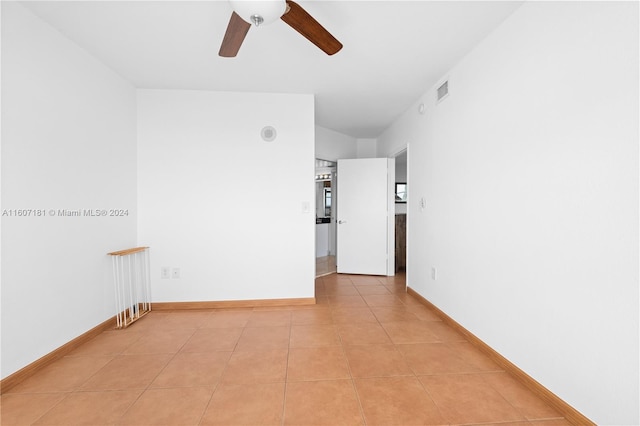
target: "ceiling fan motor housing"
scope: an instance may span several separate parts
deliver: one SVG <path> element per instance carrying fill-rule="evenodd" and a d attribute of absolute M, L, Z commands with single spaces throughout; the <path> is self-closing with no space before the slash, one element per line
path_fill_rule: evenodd
<path fill-rule="evenodd" d="M 286 0 L 267 0 L 257 1 L 235 0 L 230 0 L 230 3 L 235 12 L 244 20 L 248 23 L 256 25 L 256 26 L 269 24 L 279 19 L 286 11 Z"/>

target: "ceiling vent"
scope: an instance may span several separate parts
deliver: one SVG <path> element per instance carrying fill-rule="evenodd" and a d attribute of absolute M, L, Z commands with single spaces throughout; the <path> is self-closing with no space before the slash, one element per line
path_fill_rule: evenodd
<path fill-rule="evenodd" d="M 271 126 L 265 126 L 261 131 L 261 136 L 263 140 L 267 142 L 271 142 L 275 140 L 277 133 L 275 128 Z"/>
<path fill-rule="evenodd" d="M 437 101 L 439 102 L 448 96 L 449 92 L 448 85 L 448 80 L 438 87 L 437 92 Z"/>

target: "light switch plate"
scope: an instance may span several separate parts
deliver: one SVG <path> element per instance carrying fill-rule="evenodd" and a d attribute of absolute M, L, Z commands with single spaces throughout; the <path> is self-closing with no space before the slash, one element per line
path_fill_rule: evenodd
<path fill-rule="evenodd" d="M 173 268 L 171 272 L 171 278 L 174 279 L 179 279 L 180 277 L 180 268 Z"/>

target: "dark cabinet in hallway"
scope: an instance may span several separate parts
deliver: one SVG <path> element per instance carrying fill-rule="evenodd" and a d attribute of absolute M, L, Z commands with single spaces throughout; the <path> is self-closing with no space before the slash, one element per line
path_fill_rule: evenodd
<path fill-rule="evenodd" d="M 406 269 L 406 214 L 396 214 L 395 219 L 395 268 L 396 272 Z"/>

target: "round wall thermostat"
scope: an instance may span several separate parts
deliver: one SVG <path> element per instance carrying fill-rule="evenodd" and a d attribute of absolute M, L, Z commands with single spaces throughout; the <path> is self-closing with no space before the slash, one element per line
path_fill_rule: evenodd
<path fill-rule="evenodd" d="M 277 133 L 275 128 L 271 126 L 265 126 L 261 131 L 261 136 L 264 141 L 270 142 L 276 139 Z"/>

